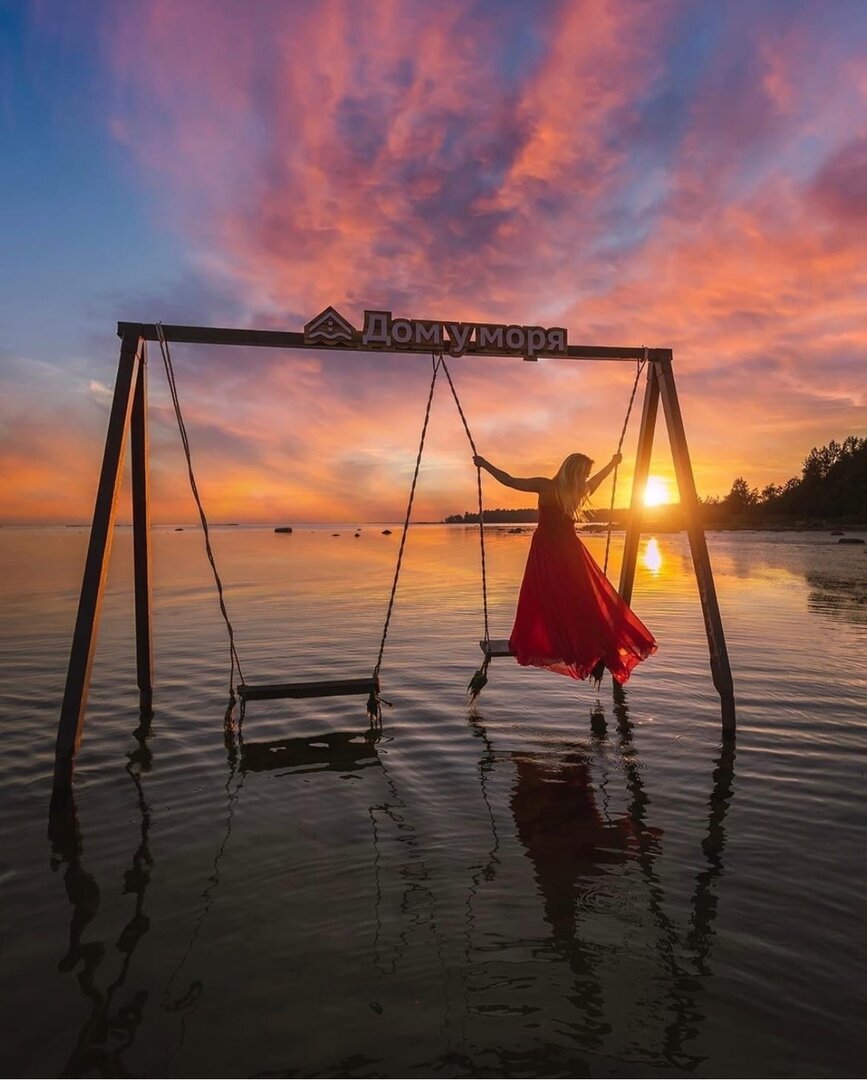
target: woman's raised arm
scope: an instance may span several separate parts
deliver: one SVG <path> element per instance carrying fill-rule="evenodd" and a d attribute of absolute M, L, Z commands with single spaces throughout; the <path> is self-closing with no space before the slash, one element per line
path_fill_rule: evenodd
<path fill-rule="evenodd" d="M 606 466 L 591 477 L 587 481 L 588 496 L 592 494 L 604 480 L 622 460 L 622 455 L 616 453 Z"/>
<path fill-rule="evenodd" d="M 484 469 L 503 485 L 517 490 L 539 494 L 548 489 L 551 482 L 547 477 L 532 477 L 526 478 L 514 477 L 493 465 L 481 456 L 477 455 L 472 459 L 475 466 Z"/>

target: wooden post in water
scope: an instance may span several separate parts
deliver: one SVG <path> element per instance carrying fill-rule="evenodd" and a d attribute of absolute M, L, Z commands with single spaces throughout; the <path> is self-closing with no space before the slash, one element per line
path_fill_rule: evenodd
<path fill-rule="evenodd" d="M 720 695 L 722 711 L 722 729 L 724 739 L 733 739 L 735 735 L 735 708 L 733 682 L 708 550 L 701 519 L 701 515 L 673 373 L 671 358 L 658 360 L 658 375 L 663 408 L 666 420 L 681 503 L 697 579 L 709 648 L 711 669 L 714 685 Z"/>
<path fill-rule="evenodd" d="M 137 682 L 140 694 L 140 711 L 149 714 L 152 706 L 153 682 L 151 544 L 149 490 L 149 438 L 147 416 L 147 355 L 146 344 L 142 342 L 139 368 L 132 408 L 130 435 L 133 532 Z"/>
<path fill-rule="evenodd" d="M 656 361 L 651 361 L 647 366 L 646 386 L 641 421 L 631 499 L 630 511 L 624 543 L 619 590 L 620 596 L 627 604 L 631 602 L 644 509 L 644 495 L 650 467 L 659 396 L 659 383 Z"/>
<path fill-rule="evenodd" d="M 71 791 L 74 760 L 83 733 L 83 722 L 107 570 L 113 537 L 117 496 L 121 480 L 125 440 L 138 379 L 143 342 L 137 331 L 125 332 L 122 340 L 118 371 L 111 408 L 101 471 L 99 479 L 63 700 L 57 732 L 52 800 L 52 811 L 63 809 Z"/>

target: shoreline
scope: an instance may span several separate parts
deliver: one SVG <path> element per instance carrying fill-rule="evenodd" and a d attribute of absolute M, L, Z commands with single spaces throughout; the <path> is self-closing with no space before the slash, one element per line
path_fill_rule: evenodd
<path fill-rule="evenodd" d="M 826 522 L 820 523 L 775 524 L 725 523 L 704 523 L 704 532 L 821 533 L 831 535 L 853 533 L 867 534 L 867 523 Z M 353 529 L 385 526 L 400 529 L 403 521 L 380 521 L 357 524 L 350 522 L 293 522 L 292 526 L 295 530 L 336 528 Z M 65 523 L 17 523 L 0 523 L 0 528 L 11 531 L 26 530 L 62 530 L 90 531 L 90 523 L 73 524 Z M 656 533 L 686 533 L 686 527 L 682 524 L 649 521 L 645 519 L 642 524 L 641 534 Z M 537 521 L 486 521 L 485 528 L 525 531 L 537 528 Z M 479 521 L 457 522 L 428 520 L 411 522 L 411 528 L 436 526 L 477 529 Z M 244 522 L 212 525 L 212 529 L 245 529 L 272 530 L 280 523 Z M 201 531 L 201 525 L 195 521 L 152 525 L 152 530 Z M 591 534 L 605 534 L 609 528 L 605 523 L 589 522 L 579 526 L 579 532 Z M 627 522 L 614 522 L 612 532 L 626 532 Z M 118 522 L 114 528 L 131 529 L 131 522 Z"/>
<path fill-rule="evenodd" d="M 763 524 L 739 523 L 703 523 L 704 532 L 810 532 L 830 534 L 857 532 L 855 533 L 867 533 L 867 523 L 850 523 L 827 522 L 821 523 Z M 642 534 L 654 532 L 659 533 L 674 533 L 687 532 L 684 524 L 663 523 L 645 520 L 642 525 Z M 497 522 L 485 521 L 486 528 L 508 528 L 531 529 L 536 527 L 537 521 Z M 607 524 L 591 522 L 579 526 L 579 531 L 594 534 L 605 534 L 608 530 Z M 478 521 L 473 522 L 442 522 L 438 524 L 469 528 L 478 528 Z M 612 526 L 612 532 L 625 532 L 628 526 L 626 522 L 615 522 Z"/>

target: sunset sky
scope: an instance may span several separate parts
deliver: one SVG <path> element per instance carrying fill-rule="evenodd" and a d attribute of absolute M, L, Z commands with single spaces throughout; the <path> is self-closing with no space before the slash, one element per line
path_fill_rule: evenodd
<path fill-rule="evenodd" d="M 324 0 L 0 1 L 0 469 L 5 523 L 89 520 L 117 358 L 116 320 L 297 329 L 330 303 L 358 325 L 366 306 L 406 316 L 567 326 L 571 343 L 672 347 L 699 492 L 724 495 L 737 474 L 759 487 L 797 474 L 809 447 L 867 431 L 867 4 L 862 0 L 521 0 Z M 403 513 L 430 372 L 427 358 L 175 346 L 174 363 L 206 506 L 216 521 L 391 520 Z M 480 452 L 513 473 L 549 473 L 573 449 L 604 461 L 614 452 L 635 369 L 629 364 L 465 358 L 451 363 Z M 475 475 L 453 404 L 443 391 L 434 405 L 417 515 L 429 519 L 473 507 Z M 194 515 L 157 348 L 150 346 L 155 521 L 191 521 Z M 524 505 L 527 498 L 489 482 L 486 505 Z M 625 449 L 623 503 L 635 444 L 637 415 Z M 672 473 L 662 431 L 653 473 Z"/>

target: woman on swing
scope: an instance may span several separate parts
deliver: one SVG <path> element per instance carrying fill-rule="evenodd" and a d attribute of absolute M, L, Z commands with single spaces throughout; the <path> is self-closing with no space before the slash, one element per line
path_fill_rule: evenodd
<path fill-rule="evenodd" d="M 542 667 L 578 679 L 601 679 L 606 667 L 620 684 L 625 683 L 633 667 L 658 649 L 654 637 L 619 596 L 575 532 L 574 524 L 585 502 L 620 462 L 621 456 L 616 454 L 606 466 L 591 476 L 592 459 L 576 452 L 565 459 L 554 477 L 515 478 L 478 455 L 473 458 L 475 466 L 484 469 L 502 484 L 517 490 L 538 494 L 539 515 L 522 582 L 514 625 L 508 642 L 519 664 Z"/>

